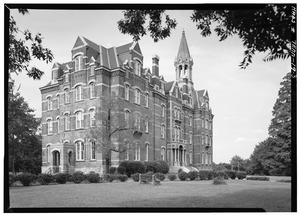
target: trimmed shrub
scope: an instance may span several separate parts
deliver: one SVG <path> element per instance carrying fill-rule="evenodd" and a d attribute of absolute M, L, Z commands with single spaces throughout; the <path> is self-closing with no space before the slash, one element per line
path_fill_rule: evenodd
<path fill-rule="evenodd" d="M 53 175 L 49 174 L 39 174 L 38 177 L 37 181 L 42 185 L 48 185 L 48 184 L 53 182 L 55 181 L 55 177 Z"/>
<path fill-rule="evenodd" d="M 236 175 L 239 180 L 241 180 L 245 178 L 246 178 L 247 173 L 244 171 L 240 171 L 239 173 L 238 171 Z"/>
<path fill-rule="evenodd" d="M 75 172 L 72 176 L 72 181 L 75 183 L 81 183 L 85 178 L 84 174 L 82 173 L 84 172 L 77 171 L 79 172 Z"/>
<path fill-rule="evenodd" d="M 178 177 L 174 174 L 170 174 L 169 173 L 168 178 L 170 181 L 173 181 Z"/>
<path fill-rule="evenodd" d="M 219 177 L 215 177 L 213 180 L 213 185 L 225 185 L 226 183 L 223 176 L 217 176 Z"/>
<path fill-rule="evenodd" d="M 265 181 L 269 181 L 269 177 L 263 176 L 249 176 L 245 178 L 247 179 L 245 180 L 252 180 Z"/>
<path fill-rule="evenodd" d="M 145 169 L 146 169 L 144 164 L 142 162 L 138 161 L 124 161 L 120 163 L 120 167 L 121 166 L 125 167 L 127 176 L 129 177 L 133 174 L 138 173 L 145 173 Z"/>
<path fill-rule="evenodd" d="M 236 178 L 236 172 L 231 170 L 229 170 L 225 172 L 227 173 L 229 178 L 234 179 Z"/>
<path fill-rule="evenodd" d="M 91 183 L 98 183 L 100 178 L 98 173 L 89 173 L 91 174 L 86 175 L 87 180 Z"/>
<path fill-rule="evenodd" d="M 218 176 L 218 174 L 214 171 L 209 171 L 208 176 L 208 180 L 211 180 Z"/>
<path fill-rule="evenodd" d="M 184 171 L 180 168 L 178 171 L 178 173 L 180 173 Z"/>
<path fill-rule="evenodd" d="M 188 175 L 191 181 L 192 179 L 192 181 L 195 180 L 198 176 L 198 172 L 196 171 L 190 171 L 188 174 Z"/>
<path fill-rule="evenodd" d="M 189 178 L 189 177 L 188 173 L 185 172 L 181 172 L 178 174 L 178 178 L 182 181 L 183 181 Z"/>
<path fill-rule="evenodd" d="M 162 173 L 155 173 L 155 177 L 161 181 L 163 181 L 165 179 L 165 175 Z"/>
<path fill-rule="evenodd" d="M 117 172 L 118 174 L 122 174 L 122 175 L 126 173 L 126 171 L 125 167 L 121 166 L 117 167 Z"/>
<path fill-rule="evenodd" d="M 199 175 L 199 179 L 202 180 L 209 180 L 209 171 L 205 170 L 200 170 L 198 174 Z"/>
<path fill-rule="evenodd" d="M 157 161 L 147 161 L 149 162 L 144 162 L 145 167 L 145 171 L 147 172 L 151 172 L 155 173 L 157 172 L 161 172 L 161 164 Z"/>
<path fill-rule="evenodd" d="M 124 182 L 128 180 L 128 179 L 127 175 L 122 174 L 118 174 L 117 176 L 118 180 L 121 180 L 119 181 Z"/>
<path fill-rule="evenodd" d="M 109 174 L 115 174 L 117 169 L 116 167 L 110 167 L 109 170 Z"/>
<path fill-rule="evenodd" d="M 54 176 L 55 177 L 55 181 L 60 184 L 64 184 L 68 181 L 72 181 L 73 180 L 72 177 L 73 176 L 71 176 L 67 173 L 59 173 Z"/>
<path fill-rule="evenodd" d="M 160 160 L 156 162 L 160 163 L 159 171 L 157 172 L 160 172 L 164 174 L 167 174 L 169 171 L 169 166 L 166 161 Z"/>
<path fill-rule="evenodd" d="M 117 176 L 114 174 L 105 174 L 104 176 L 104 180 L 107 182 L 112 182 L 117 179 Z"/>
<path fill-rule="evenodd" d="M 139 182 L 139 173 L 134 173 L 136 174 L 132 174 L 131 177 L 132 178 L 134 182 Z"/>
<path fill-rule="evenodd" d="M 12 186 L 13 184 L 16 180 L 16 178 L 13 174 L 9 173 L 9 186 Z"/>
<path fill-rule="evenodd" d="M 36 181 L 37 177 L 36 175 L 29 173 L 23 173 L 18 175 L 17 175 L 15 179 L 16 181 L 20 181 L 21 182 L 23 186 L 29 186 L 31 183 Z"/>

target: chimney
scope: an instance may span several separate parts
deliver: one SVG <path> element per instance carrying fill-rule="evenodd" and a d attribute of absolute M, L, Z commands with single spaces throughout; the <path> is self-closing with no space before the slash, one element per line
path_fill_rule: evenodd
<path fill-rule="evenodd" d="M 152 72 L 153 76 L 155 76 L 159 77 L 159 56 L 157 55 L 153 55 L 152 60 Z"/>

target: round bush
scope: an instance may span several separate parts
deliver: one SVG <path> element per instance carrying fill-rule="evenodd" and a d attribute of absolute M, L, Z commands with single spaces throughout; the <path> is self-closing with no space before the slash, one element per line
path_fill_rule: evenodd
<path fill-rule="evenodd" d="M 67 173 L 59 173 L 54 176 L 55 177 L 55 181 L 60 184 L 65 184 L 67 181 L 72 180 L 72 176 L 71 176 Z"/>
<path fill-rule="evenodd" d="M 178 171 L 178 173 L 180 173 L 184 171 L 180 168 Z"/>
<path fill-rule="evenodd" d="M 126 171 L 125 167 L 121 166 L 117 167 L 117 170 L 118 174 L 122 174 L 122 175 L 126 173 Z"/>
<path fill-rule="evenodd" d="M 84 174 L 82 172 L 78 171 L 79 172 L 75 172 L 72 176 L 72 181 L 75 183 L 81 183 L 85 178 Z"/>
<path fill-rule="evenodd" d="M 222 176 L 217 176 L 219 177 L 215 177 L 213 180 L 213 184 L 216 185 L 224 185 L 227 183 L 224 181 L 224 177 Z"/>
<path fill-rule="evenodd" d="M 198 174 L 199 175 L 199 179 L 202 180 L 209 180 L 209 176 L 210 178 L 209 173 L 210 175 L 209 171 L 205 170 L 200 170 Z"/>
<path fill-rule="evenodd" d="M 118 174 L 117 178 L 118 176 L 118 180 L 121 180 L 119 181 L 124 182 L 128 180 L 128 179 L 127 175 L 122 174 Z"/>
<path fill-rule="evenodd" d="M 229 170 L 225 172 L 228 174 L 229 178 L 234 179 L 236 178 L 236 172 L 234 171 Z"/>
<path fill-rule="evenodd" d="M 239 173 L 238 171 L 236 175 L 239 180 L 241 180 L 245 178 L 246 178 L 247 173 L 244 171 L 240 171 Z"/>
<path fill-rule="evenodd" d="M 112 182 L 117 179 L 116 175 L 114 174 L 105 174 L 104 176 L 104 180 L 108 182 Z"/>
<path fill-rule="evenodd" d="M 168 178 L 170 181 L 173 181 L 178 177 L 174 174 L 170 174 L 169 173 Z"/>
<path fill-rule="evenodd" d="M 29 186 L 31 183 L 36 181 L 37 177 L 36 175 L 29 173 L 24 173 L 17 175 L 15 179 L 17 180 L 15 181 L 19 181 L 21 182 L 23 186 Z"/>
<path fill-rule="evenodd" d="M 195 180 L 198 176 L 198 172 L 196 171 L 191 171 L 188 173 L 190 180 Z"/>
<path fill-rule="evenodd" d="M 185 172 L 181 172 L 178 174 L 178 178 L 182 181 L 183 181 L 189 178 L 189 177 L 188 173 Z"/>
<path fill-rule="evenodd" d="M 157 161 L 147 161 L 149 162 L 144 162 L 145 167 L 145 171 L 148 172 L 154 172 L 152 173 L 160 172 L 161 168 L 161 164 Z"/>
<path fill-rule="evenodd" d="M 136 174 L 132 174 L 131 177 L 132 178 L 134 182 L 139 182 L 139 173 L 134 173 Z"/>
<path fill-rule="evenodd" d="M 121 162 L 120 165 L 121 166 L 125 167 L 127 176 L 129 177 L 133 174 L 137 173 L 141 173 L 141 174 L 145 173 L 145 169 L 146 169 L 144 164 L 142 162 L 138 161 L 123 161 L 125 162 Z"/>
<path fill-rule="evenodd" d="M 160 172 L 164 174 L 167 174 L 169 171 L 169 166 L 166 161 L 160 160 L 156 162 L 160 163 L 159 171 L 157 172 Z"/>
<path fill-rule="evenodd" d="M 87 175 L 87 180 L 91 183 L 98 183 L 100 178 L 98 173 L 91 173 Z"/>
<path fill-rule="evenodd" d="M 55 181 L 55 177 L 53 175 L 49 174 L 39 174 L 38 177 L 38 179 L 37 179 L 40 184 L 43 185 L 49 185 L 47 184 L 51 183 Z"/>
<path fill-rule="evenodd" d="M 110 167 L 109 170 L 110 175 L 111 174 L 115 174 L 117 169 L 116 167 Z"/>
<path fill-rule="evenodd" d="M 165 175 L 162 173 L 155 173 L 155 177 L 161 181 L 163 181 L 165 179 Z"/>

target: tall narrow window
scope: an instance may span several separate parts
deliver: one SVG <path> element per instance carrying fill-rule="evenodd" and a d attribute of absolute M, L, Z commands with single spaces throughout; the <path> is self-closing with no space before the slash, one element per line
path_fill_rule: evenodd
<path fill-rule="evenodd" d="M 48 128 L 48 135 L 51 135 L 53 132 L 53 124 L 51 119 L 49 119 L 47 120 Z"/>
<path fill-rule="evenodd" d="M 76 144 L 76 160 L 79 161 L 84 160 L 84 143 L 81 141 L 77 141 Z"/>
<path fill-rule="evenodd" d="M 192 126 L 192 117 L 189 117 L 189 125 Z"/>
<path fill-rule="evenodd" d="M 57 119 L 57 133 L 61 132 L 60 131 L 59 127 L 60 125 L 59 120 L 60 122 L 60 117 L 58 115 L 56 119 Z"/>
<path fill-rule="evenodd" d="M 164 162 L 165 158 L 165 147 L 161 147 L 161 158 Z"/>
<path fill-rule="evenodd" d="M 125 100 L 128 100 L 129 102 L 129 86 L 127 85 L 125 85 Z"/>
<path fill-rule="evenodd" d="M 77 56 L 75 59 L 75 71 L 82 70 L 83 68 L 83 56 Z"/>
<path fill-rule="evenodd" d="M 125 124 L 126 128 L 129 128 L 130 121 L 129 123 L 130 116 L 130 113 L 127 109 L 125 112 L 125 117 L 124 115 L 125 120 Z"/>
<path fill-rule="evenodd" d="M 192 143 L 192 133 L 190 131 L 189 135 L 189 139 L 191 145 Z"/>
<path fill-rule="evenodd" d="M 51 96 L 48 96 L 47 99 L 48 106 L 48 110 L 52 110 L 52 100 Z"/>
<path fill-rule="evenodd" d="M 70 102 L 69 98 L 70 98 L 69 94 L 69 90 L 67 87 L 64 91 L 65 101 L 66 104 Z"/>
<path fill-rule="evenodd" d="M 90 127 L 94 127 L 95 125 L 95 111 L 96 110 L 92 109 L 88 112 L 90 112 Z"/>
<path fill-rule="evenodd" d="M 95 67 L 96 66 L 91 66 L 90 69 L 90 76 L 93 76 L 94 75 Z"/>
<path fill-rule="evenodd" d="M 82 87 L 83 86 L 79 85 L 75 88 L 76 96 L 76 101 L 78 101 L 82 100 L 82 96 L 83 92 Z"/>
<path fill-rule="evenodd" d="M 81 111 L 77 111 L 76 114 L 76 129 L 79 129 L 83 127 L 83 122 L 84 118 L 83 117 L 83 113 Z"/>
<path fill-rule="evenodd" d="M 47 161 L 49 164 L 50 160 L 50 145 L 47 145 Z"/>
<path fill-rule="evenodd" d="M 147 92 L 145 95 L 145 106 L 148 107 L 149 107 L 149 96 Z"/>
<path fill-rule="evenodd" d="M 135 143 L 134 152 L 134 160 L 139 161 L 140 159 L 140 147 L 139 143 Z"/>
<path fill-rule="evenodd" d="M 191 149 L 189 155 L 190 153 L 190 164 L 194 163 L 193 162 L 193 154 Z"/>
<path fill-rule="evenodd" d="M 125 160 L 129 160 L 129 148 L 130 150 L 129 142 L 128 141 L 124 141 L 126 142 L 126 156 Z"/>
<path fill-rule="evenodd" d="M 69 73 L 65 73 L 65 82 L 69 82 Z"/>
<path fill-rule="evenodd" d="M 140 131 L 140 115 L 137 114 L 135 117 L 135 119 L 134 126 L 137 131 Z"/>
<path fill-rule="evenodd" d="M 136 75 L 141 76 L 141 68 L 142 70 L 141 64 L 137 61 L 135 61 L 135 64 L 134 71 Z"/>
<path fill-rule="evenodd" d="M 95 84 L 96 83 L 92 82 L 89 84 L 90 98 L 94 98 L 95 96 Z"/>
<path fill-rule="evenodd" d="M 166 106 L 162 105 L 162 117 L 165 117 L 165 107 Z"/>
<path fill-rule="evenodd" d="M 149 153 L 149 145 L 150 144 L 146 143 L 146 149 L 145 153 L 146 157 L 145 155 L 145 161 L 148 161 Z"/>
<path fill-rule="evenodd" d="M 202 126 L 204 129 L 205 125 L 205 121 L 203 117 L 202 119 Z"/>
<path fill-rule="evenodd" d="M 202 152 L 202 164 L 205 164 L 205 154 L 206 153 Z"/>
<path fill-rule="evenodd" d="M 137 89 L 135 91 L 135 102 L 136 104 L 140 104 L 140 91 L 141 90 Z"/>
<path fill-rule="evenodd" d="M 148 133 L 149 131 L 149 122 L 146 118 L 145 123 L 145 133 Z"/>
<path fill-rule="evenodd" d="M 60 95 L 58 93 L 57 98 L 57 108 L 59 108 L 60 102 Z"/>
<path fill-rule="evenodd" d="M 204 144 L 205 138 L 203 133 L 202 135 L 202 136 L 201 140 L 203 146 Z"/>
<path fill-rule="evenodd" d="M 92 141 L 91 146 L 91 160 L 95 160 L 96 158 L 96 145 L 94 141 Z"/>
<path fill-rule="evenodd" d="M 163 123 L 161 126 L 161 138 L 165 138 L 165 126 Z"/>
<path fill-rule="evenodd" d="M 65 125 L 65 130 L 70 130 L 70 117 L 68 113 L 67 112 L 64 116 L 65 121 L 64 119 Z"/>

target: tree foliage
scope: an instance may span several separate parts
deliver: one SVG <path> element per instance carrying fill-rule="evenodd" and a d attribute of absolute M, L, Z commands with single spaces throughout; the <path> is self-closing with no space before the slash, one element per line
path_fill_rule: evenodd
<path fill-rule="evenodd" d="M 275 103 L 272 114 L 273 114 L 273 118 L 269 127 L 269 133 L 270 137 L 266 140 L 260 143 L 255 149 L 251 157 L 252 168 L 254 172 L 261 172 L 264 174 L 284 174 L 289 175 L 291 170 L 291 73 L 288 73 L 284 78 L 283 82 L 281 82 L 281 87 L 278 94 L 278 98 Z"/>
<path fill-rule="evenodd" d="M 44 72 L 39 69 L 35 67 L 30 67 L 30 62 L 33 58 L 44 61 L 47 63 L 53 61 L 53 55 L 50 49 L 43 47 L 42 41 L 44 39 L 40 33 L 38 33 L 35 35 L 33 34 L 27 29 L 23 31 L 18 28 L 16 23 L 12 15 L 9 20 L 9 51 L 8 49 L 9 57 L 9 78 L 11 73 L 15 73 L 18 74 L 24 71 L 27 72 L 27 75 L 35 80 L 41 78 Z M 22 15 L 29 13 L 27 9 L 19 9 L 19 11 Z M 24 38 L 18 38 L 18 36 L 22 36 Z M 27 44 L 30 43 L 30 45 Z"/>
<path fill-rule="evenodd" d="M 270 4 L 261 9 L 253 10 L 194 10 L 191 16 L 191 20 L 196 24 L 197 29 L 199 29 L 202 36 L 206 37 L 211 35 L 212 31 L 211 27 L 214 26 L 214 31 L 222 42 L 230 36 L 237 35 L 242 41 L 245 48 L 244 57 L 239 66 L 244 69 L 252 63 L 252 59 L 256 52 L 267 52 L 267 55 L 262 59 L 265 61 L 270 61 L 281 58 L 285 59 L 291 56 L 291 36 L 292 14 L 292 6 L 288 4 Z M 175 29 L 177 23 L 175 19 L 170 19 L 168 15 L 165 15 L 167 27 L 162 29 L 161 25 L 162 21 L 162 16 L 166 10 L 127 10 L 123 12 L 125 19 L 118 22 L 118 27 L 121 32 L 133 36 L 133 40 L 138 40 L 145 35 L 148 30 L 156 43 L 159 39 L 164 39 L 172 34 L 170 30 Z M 149 24 L 148 29 L 144 27 L 147 17 L 149 14 Z"/>
<path fill-rule="evenodd" d="M 41 136 L 38 132 L 38 127 L 40 124 L 40 120 L 35 118 L 33 114 L 34 110 L 30 108 L 28 104 L 20 94 L 12 89 L 10 89 L 8 99 L 9 99 L 7 112 L 8 122 L 7 120 L 8 132 L 9 170 L 13 172 L 28 172 L 36 174 L 40 172 L 41 164 L 42 160 L 41 155 L 42 151 Z M 13 82 L 8 86 L 13 89 Z"/>

